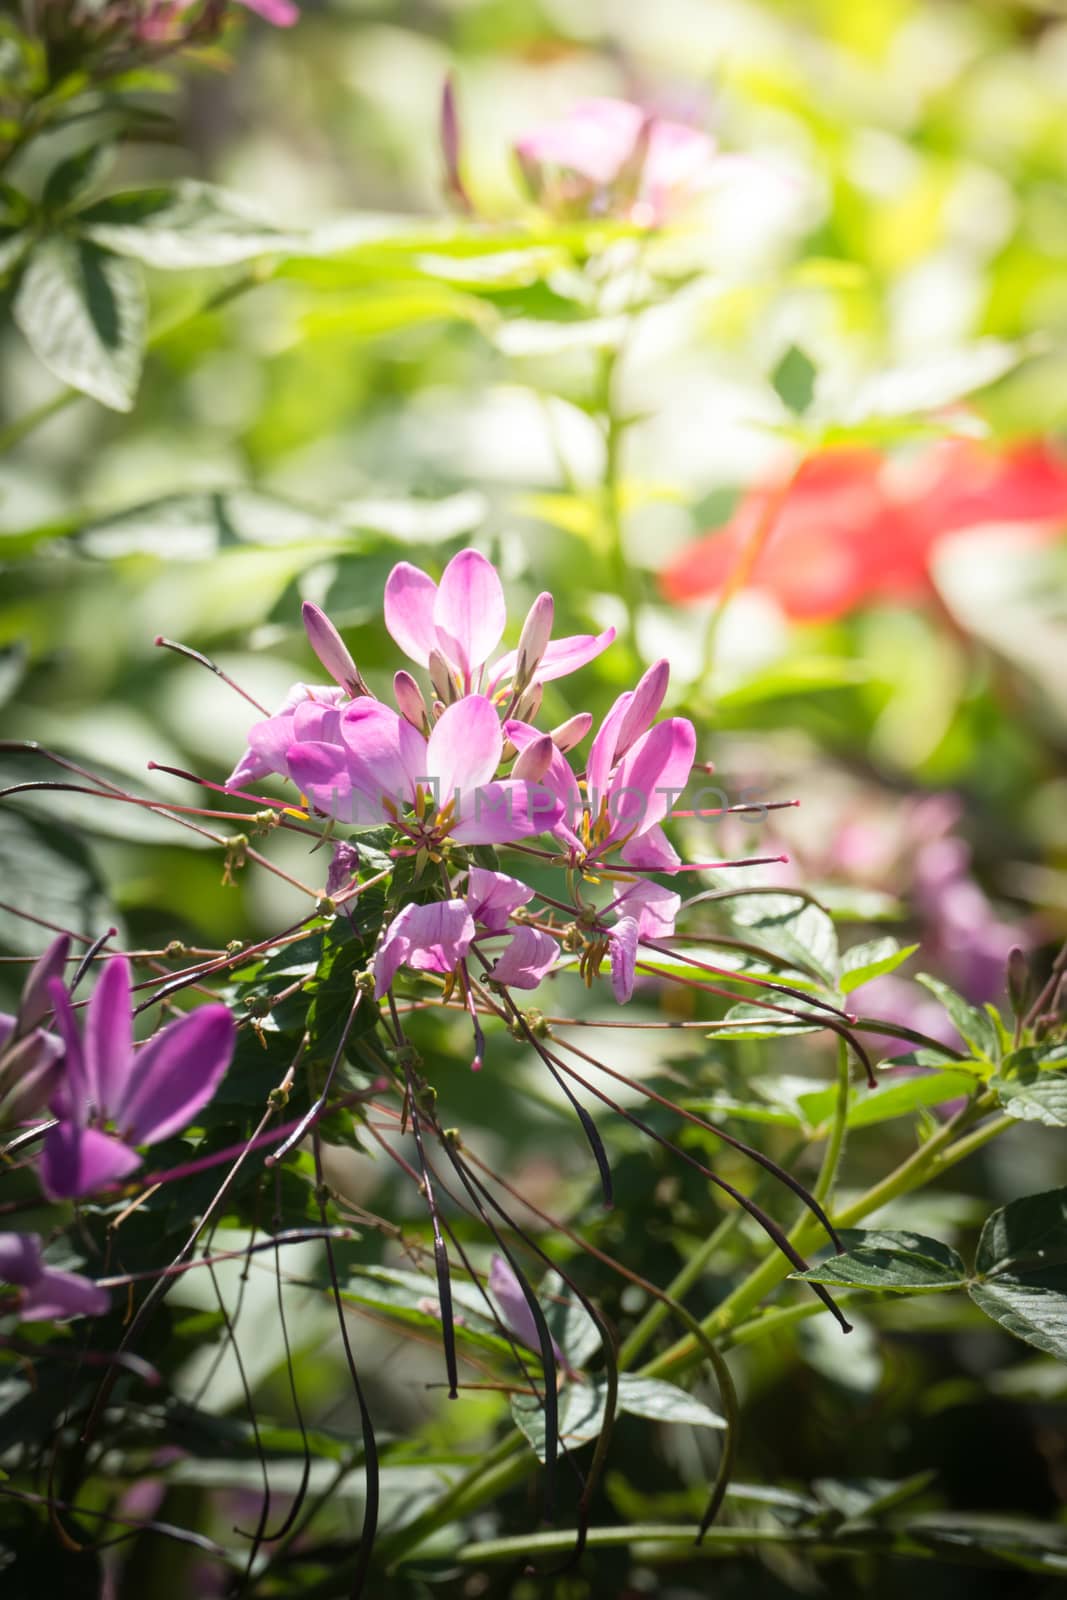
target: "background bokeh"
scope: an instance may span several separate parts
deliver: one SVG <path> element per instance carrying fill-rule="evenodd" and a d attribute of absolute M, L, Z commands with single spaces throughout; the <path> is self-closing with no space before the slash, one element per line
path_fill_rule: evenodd
<path fill-rule="evenodd" d="M 1042 965 L 1067 932 L 1067 544 L 1067 500 L 1038 539 L 1009 498 L 931 547 L 922 585 L 903 595 L 878 581 L 886 549 L 871 543 L 868 583 L 819 619 L 794 621 L 775 595 L 773 534 L 760 586 L 672 603 L 658 574 L 819 447 L 877 450 L 906 479 L 950 431 L 1000 458 L 1039 440 L 1053 461 L 1067 426 L 1067 14 L 1052 0 L 810 0 L 332 0 L 283 33 L 250 20 L 180 71 L 180 141 L 124 147 L 108 186 L 197 178 L 224 186 L 313 242 L 270 267 L 149 272 L 152 344 L 134 411 L 123 416 L 80 398 L 19 439 L 17 421 L 58 391 L 6 317 L 0 342 L 0 619 L 6 738 L 39 741 L 141 793 L 198 803 L 192 785 L 145 770 L 150 759 L 222 781 L 240 752 L 250 712 L 217 678 L 152 643 L 160 633 L 207 653 L 267 705 L 315 672 L 298 620 L 302 597 L 324 605 L 380 693 L 398 662 L 380 621 L 382 583 L 398 558 L 439 570 L 454 550 L 475 542 L 501 566 L 514 627 L 539 589 L 555 592 L 558 634 L 618 626 L 619 642 L 579 676 L 547 687 L 544 726 L 606 707 L 650 659 L 670 657 L 674 708 L 697 719 L 701 753 L 728 799 L 800 800 L 795 810 L 691 825 L 687 842 L 697 858 L 789 854 L 789 864 L 743 869 L 755 883 L 804 884 L 835 914 L 843 944 L 893 932 L 972 1000 L 1006 1006 L 1003 967 L 1014 944 Z M 869 1307 L 846 1362 L 818 1318 L 737 1364 L 745 1402 L 744 1474 L 774 1484 L 932 1473 L 936 1504 L 1060 1519 L 1067 1490 L 1063 1369 L 1004 1336 L 957 1296 Z M 115 921 L 132 948 L 262 936 L 304 912 L 299 892 L 249 867 L 225 882 L 219 855 L 153 814 L 67 795 L 31 795 L 0 813 L 7 904 L 92 933 Z M 627 96 L 704 127 L 743 164 L 699 216 L 647 243 L 639 266 L 653 288 L 615 280 L 590 303 L 587 276 L 525 194 L 510 151 L 517 136 L 589 95 Z M 590 1173 L 580 1135 L 517 1046 L 502 1038 L 478 1081 L 450 1068 L 449 1108 L 517 1187 L 554 1211 L 584 1207 Z M 705 1183 L 617 1129 L 619 1207 L 590 1236 L 657 1282 L 713 1226 Z M 1053 1593 L 1040 1575 L 851 1563 L 819 1569 L 785 1556 L 726 1563 L 715 1592 L 1025 1595 Z M 492 1396 L 437 1406 L 435 1353 L 359 1321 L 385 1426 L 431 1447 L 477 1448 L 500 1414 Z M 1063 1179 L 1062 1130 L 1027 1125 L 924 1197 L 926 1230 L 965 1243 L 992 1205 Z M 488 230 L 561 253 L 549 270 L 478 277 L 457 251 L 426 267 L 446 205 L 438 127 L 441 84 L 451 72 L 460 108 L 464 181 Z M 797 1039 L 682 1052 L 656 1034 L 618 1034 L 619 1069 L 733 1094 L 745 1073 L 831 1074 L 832 1051 Z M 629 1518 L 699 1510 L 704 1468 L 697 1445 L 665 1441 L 652 1457 L 631 1419 L 620 1427 L 606 1497 Z M 309 1408 L 328 1426 L 352 1420 L 335 1402 L 329 1306 L 309 1292 L 300 1339 Z M 685 1569 L 669 1584 L 616 1551 L 563 1594 L 702 1594 L 711 1569 Z M 420 1229 L 419 1198 L 355 1153 L 339 1172 L 354 1199 Z M 870 986 L 868 1011 L 936 1031 L 928 993 L 899 975 Z M 913 1135 L 897 1123 L 856 1133 L 844 1178 L 858 1189 Z M 125 1570 L 119 1595 L 193 1593 L 143 1550 Z M 277 1340 L 264 1337 L 250 1375 L 267 1408 L 287 1409 Z M 605 503 L 604 374 L 621 432 L 615 509 Z M 753 1243 L 740 1229 L 695 1295 L 706 1309 Z M 270 854 L 303 881 L 324 877 L 324 860 L 275 837 Z M 9 953 L 39 950 L 41 928 L 4 910 L 0 934 Z M 230 1514 L 218 1482 L 188 1470 L 206 1527 Z M 463 1059 L 450 1023 L 426 1022 L 423 1054 Z M 622 1324 L 639 1308 L 606 1273 L 589 1281 Z M 223 1416 L 242 1405 L 230 1364 L 215 1373 L 212 1402 Z M 432 1572 L 410 1593 L 504 1592 Z M 393 235 L 422 216 L 428 232 L 418 267 Z M 635 1016 L 681 1006 L 651 989 L 635 999 Z M 10 782 L 41 774 L 28 755 L 6 753 Z M 531 1509 L 518 1489 L 504 1511 L 516 1528 Z M 356 1488 L 335 1509 L 342 1531 L 357 1502 Z M 755 1132 L 784 1154 L 785 1134 Z"/>

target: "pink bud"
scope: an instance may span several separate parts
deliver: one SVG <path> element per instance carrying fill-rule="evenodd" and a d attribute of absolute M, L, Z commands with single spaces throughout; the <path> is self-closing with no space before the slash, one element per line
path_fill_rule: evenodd
<path fill-rule="evenodd" d="M 367 693 L 366 687 L 353 660 L 338 631 L 322 610 L 311 602 L 304 602 L 302 609 L 303 621 L 311 647 L 325 669 L 333 679 L 353 697 Z"/>
<path fill-rule="evenodd" d="M 461 140 L 454 82 L 450 73 L 446 78 L 443 87 L 441 109 L 441 141 L 444 163 L 446 192 L 465 212 L 472 213 L 474 208 L 463 182 L 460 170 L 460 144 Z"/>
<path fill-rule="evenodd" d="M 584 712 L 576 714 L 552 730 L 550 736 L 556 747 L 562 752 L 569 751 L 582 741 L 592 726 L 593 718 L 590 713 Z"/>
<path fill-rule="evenodd" d="M 544 777 L 550 764 L 555 748 L 551 737 L 546 734 L 533 741 L 520 753 L 513 769 L 513 777 L 538 784 Z"/>
<path fill-rule="evenodd" d="M 20 1035 L 26 1033 L 45 1017 L 52 1009 L 48 982 L 53 979 L 63 979 L 70 950 L 70 936 L 64 933 L 51 943 L 34 964 L 24 984 L 18 1014 L 17 1030 Z"/>
<path fill-rule="evenodd" d="M 540 710 L 543 697 L 543 689 L 541 683 L 533 683 L 521 696 L 514 710 L 514 718 L 519 721 L 530 722 L 534 721 Z"/>
<path fill-rule="evenodd" d="M 458 699 L 457 688 L 447 663 L 441 653 L 434 649 L 429 652 L 428 669 L 431 683 L 439 700 L 446 706 Z"/>
<path fill-rule="evenodd" d="M 397 706 L 401 714 L 409 723 L 423 734 L 427 734 L 429 730 L 429 717 L 422 693 L 415 679 L 405 669 L 395 673 L 393 686 Z"/>
<path fill-rule="evenodd" d="M 533 603 L 524 623 L 517 650 L 515 685 L 520 691 L 531 681 L 540 663 L 551 637 L 554 617 L 554 603 L 551 593 L 542 592 Z"/>

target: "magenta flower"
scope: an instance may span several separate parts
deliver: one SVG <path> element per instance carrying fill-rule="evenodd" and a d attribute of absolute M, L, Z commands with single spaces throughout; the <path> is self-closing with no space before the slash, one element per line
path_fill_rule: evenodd
<path fill-rule="evenodd" d="M 62 1079 L 51 1100 L 59 1121 L 45 1137 L 40 1169 L 42 1186 L 52 1200 L 89 1195 L 135 1170 L 142 1161 L 134 1146 L 155 1143 L 183 1130 L 213 1094 L 233 1055 L 235 1029 L 229 1010 L 222 1004 L 206 1005 L 167 1025 L 135 1052 L 133 1047 L 130 970 L 126 958 L 117 956 L 107 962 L 88 1005 L 83 1035 L 79 1029 L 67 989 L 57 979 L 50 984 L 57 1026 L 65 1048 Z"/>
<path fill-rule="evenodd" d="M 416 970 L 447 974 L 452 973 L 466 954 L 475 936 L 475 924 L 466 903 L 458 898 L 424 905 L 407 905 L 390 923 L 376 953 L 373 968 L 376 993 L 380 995 L 389 989 L 399 968 L 406 965 Z"/>
<path fill-rule="evenodd" d="M 496 569 L 479 552 L 469 549 L 460 552 L 447 564 L 439 586 L 423 570 L 403 561 L 390 572 L 385 591 L 385 624 L 391 636 L 407 656 L 425 668 L 432 668 L 432 656 L 441 658 L 459 693 L 469 693 L 481 668 L 485 666 L 502 637 L 506 620 L 505 596 Z M 601 653 L 616 637 L 611 627 L 599 636 L 583 635 L 550 642 L 543 635 L 545 616 L 551 625 L 551 596 L 538 596 L 525 628 L 527 663 L 536 648 L 537 671 L 530 670 L 529 679 L 542 682 L 569 674 Z M 490 693 L 517 676 L 520 651 L 506 653 L 489 671 Z"/>
<path fill-rule="evenodd" d="M 104 1314 L 109 1308 L 109 1294 L 84 1276 L 46 1266 L 42 1258 L 40 1237 L 34 1234 L 0 1233 L 0 1283 L 7 1283 L 19 1291 L 16 1302 L 17 1313 L 22 1321 L 63 1320 L 77 1316 L 94 1316 Z"/>
<path fill-rule="evenodd" d="M 559 817 L 559 807 L 543 787 L 520 779 L 495 780 L 504 745 L 498 715 L 487 698 L 472 694 L 445 709 L 427 739 L 404 718 L 383 703 L 363 698 L 350 705 L 340 718 L 340 742 L 311 741 L 293 744 L 286 752 L 287 770 L 318 810 L 341 821 L 369 823 L 391 821 L 407 833 L 415 847 L 438 848 L 446 838 L 469 844 L 510 842 L 550 829 Z M 401 822 L 401 815 L 410 807 L 415 815 Z"/>
<path fill-rule="evenodd" d="M 469 872 L 466 903 L 474 919 L 490 933 L 505 932 L 510 917 L 515 910 L 529 903 L 534 894 L 533 888 L 506 874 L 479 867 L 472 867 Z"/>
<path fill-rule="evenodd" d="M 52 979 L 62 976 L 69 953 L 70 937 L 63 933 L 48 947 L 31 969 L 23 986 L 18 1012 L 14 1015 L 0 1013 L 0 1126 L 7 1126 L 26 1120 L 42 1110 L 54 1089 L 63 1052 L 62 1040 L 38 1025 L 52 1009 L 48 985 Z"/>
<path fill-rule="evenodd" d="M 689 126 L 658 117 L 627 101 L 600 97 L 576 104 L 566 118 L 533 128 L 515 143 L 516 157 L 535 201 L 554 213 L 571 216 L 613 215 L 646 226 L 662 225 L 670 215 L 709 186 L 715 169 L 715 145 L 709 136 Z"/>
<path fill-rule="evenodd" d="M 289 746 L 305 741 L 338 741 L 341 711 L 350 699 L 343 688 L 297 683 L 290 689 L 277 713 L 253 725 L 248 732 L 248 747 L 225 782 L 226 789 L 241 789 L 258 782 L 272 773 L 290 777 L 286 757 Z"/>
<path fill-rule="evenodd" d="M 681 907 L 681 895 L 650 880 L 638 879 L 615 900 L 611 908 L 620 918 L 635 919 L 640 936 L 644 938 L 662 938 L 674 934 L 677 915 Z"/>

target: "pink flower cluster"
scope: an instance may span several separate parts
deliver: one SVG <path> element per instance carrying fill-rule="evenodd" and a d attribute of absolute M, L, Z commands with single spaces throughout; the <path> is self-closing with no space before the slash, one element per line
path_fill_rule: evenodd
<path fill-rule="evenodd" d="M 526 618 L 515 650 L 496 656 L 507 618 L 499 574 L 481 554 L 468 548 L 451 559 L 439 583 L 407 562 L 393 568 L 385 587 L 385 624 L 394 641 L 429 678 L 430 696 L 406 669 L 393 678 L 396 709 L 373 696 L 335 628 L 316 605 L 305 604 L 304 619 L 311 646 L 335 683 L 295 686 L 277 713 L 250 728 L 248 748 L 225 785 L 237 791 L 273 773 L 292 780 L 311 811 L 340 823 L 391 826 L 395 831 L 394 856 L 411 855 L 437 871 L 417 878 L 413 895 L 385 928 L 372 965 L 376 992 L 387 993 L 401 967 L 442 975 L 465 974 L 473 956 L 486 982 L 531 990 L 558 964 L 562 951 L 553 908 L 572 913 L 568 949 L 577 951 L 588 982 L 608 958 L 614 991 L 621 1003 L 632 994 L 639 942 L 672 934 L 681 897 L 643 873 L 673 874 L 682 864 L 661 827 L 688 780 L 695 754 L 695 732 L 684 718 L 657 719 L 668 685 L 668 663 L 659 661 L 612 707 L 593 739 L 583 772 L 571 754 L 592 729 L 593 717 L 581 712 L 550 732 L 537 728 L 543 685 L 591 661 L 611 643 L 614 631 L 552 640 L 554 602 L 547 592 L 538 596 Z M 567 870 L 569 882 L 607 886 L 611 898 L 599 908 L 574 895 L 565 902 L 539 897 L 522 880 L 473 861 L 470 847 L 494 845 L 529 853 L 531 839 L 547 834 L 549 858 Z"/>

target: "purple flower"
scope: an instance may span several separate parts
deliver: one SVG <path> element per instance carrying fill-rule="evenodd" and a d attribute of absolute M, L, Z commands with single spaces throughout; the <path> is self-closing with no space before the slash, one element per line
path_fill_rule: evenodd
<path fill-rule="evenodd" d="M 633 992 L 639 933 L 637 921 L 632 916 L 623 916 L 608 934 L 612 989 L 619 1004 L 625 1004 L 631 997 Z"/>
<path fill-rule="evenodd" d="M 674 211 L 710 185 L 715 169 L 715 144 L 708 135 L 684 124 L 662 119 L 625 100 L 598 98 L 577 103 L 566 118 L 531 129 L 515 145 L 516 157 L 533 197 L 548 210 L 568 216 L 615 215 L 648 227 L 662 225 Z"/>
<path fill-rule="evenodd" d="M 508 944 L 498 957 L 488 975 L 494 982 L 511 987 L 529 990 L 537 988 L 543 978 L 556 965 L 560 952 L 560 945 L 547 932 L 521 924 L 513 934 Z"/>
<path fill-rule="evenodd" d="M 318 810 L 343 822 L 394 822 L 406 831 L 416 847 L 436 848 L 447 838 L 467 844 L 511 842 L 546 830 L 556 822 L 560 810 L 545 789 L 518 779 L 494 780 L 504 747 L 499 719 L 489 699 L 471 694 L 445 709 L 427 739 L 404 718 L 381 702 L 361 699 L 350 705 L 340 718 L 340 742 L 296 742 L 286 752 L 287 770 Z M 415 816 L 402 823 L 400 813 L 411 807 Z"/>
<path fill-rule="evenodd" d="M 676 917 L 681 906 L 681 895 L 650 880 L 639 879 L 615 900 L 611 909 L 621 918 L 627 917 L 635 919 L 640 936 L 648 938 L 663 938 L 674 934 Z"/>
<path fill-rule="evenodd" d="M 46 1266 L 42 1258 L 40 1237 L 32 1234 L 0 1233 L 0 1282 L 9 1284 L 21 1291 L 17 1299 L 17 1313 L 23 1321 L 58 1320 L 84 1315 L 93 1316 L 104 1314 L 109 1306 L 109 1294 L 84 1276 Z"/>
<path fill-rule="evenodd" d="M 469 549 L 460 552 L 447 564 L 439 586 L 421 569 L 405 562 L 397 565 L 390 574 L 385 589 L 385 624 L 391 636 L 408 657 L 429 670 L 434 654 L 441 658 L 458 692 L 469 693 L 479 670 L 488 662 L 504 631 L 506 612 L 503 590 L 496 569 L 479 552 Z M 551 626 L 551 596 L 539 596 L 524 628 L 524 651 L 530 678 L 542 682 L 569 674 L 601 653 L 616 636 L 611 627 L 599 636 L 575 636 L 552 642 L 543 637 L 546 616 Z M 518 675 L 520 651 L 504 655 L 489 671 L 490 694 Z M 536 653 L 536 671 L 528 665 Z"/>
<path fill-rule="evenodd" d="M 63 1051 L 62 1041 L 38 1025 L 52 1008 L 48 985 L 53 979 L 62 975 L 69 954 L 70 937 L 63 933 L 50 945 L 30 970 L 24 985 L 17 1014 L 0 1013 L 0 1126 L 9 1126 L 28 1119 L 43 1109 L 53 1092 Z"/>
<path fill-rule="evenodd" d="M 277 713 L 253 725 L 248 732 L 249 745 L 225 783 L 226 789 L 242 789 L 271 774 L 290 776 L 286 756 L 290 746 L 305 740 L 338 740 L 341 711 L 351 697 L 341 688 L 333 686 L 311 686 L 298 682 L 290 689 Z"/>
<path fill-rule="evenodd" d="M 417 970 L 447 974 L 454 971 L 469 949 L 476 933 L 474 921 L 465 902 L 457 898 L 425 905 L 407 905 L 390 923 L 376 953 L 373 968 L 376 994 L 383 994 L 390 988 L 397 972 L 403 964 Z"/>
<path fill-rule="evenodd" d="M 472 917 L 490 933 L 505 932 L 511 914 L 533 898 L 533 888 L 506 874 L 475 866 L 469 870 L 466 903 Z"/>
<path fill-rule="evenodd" d="M 540 1342 L 536 1324 L 516 1273 L 503 1256 L 493 1253 L 487 1285 L 491 1297 L 495 1301 L 502 1320 L 521 1343 L 536 1352 L 540 1350 Z M 557 1342 L 552 1338 L 551 1343 L 555 1357 L 561 1365 L 566 1366 L 565 1358 Z"/>
<path fill-rule="evenodd" d="M 63 984 L 53 979 L 50 985 L 58 1029 L 64 1044 L 63 1076 L 51 1102 L 60 1121 L 46 1134 L 40 1168 L 43 1189 L 54 1200 L 91 1194 L 135 1170 L 142 1161 L 134 1146 L 155 1143 L 183 1130 L 213 1094 L 230 1061 L 234 1046 L 234 1024 L 228 1009 L 222 1004 L 208 1004 L 165 1026 L 137 1051 L 133 1048 L 130 967 L 125 957 L 117 956 L 107 962 L 87 1007 L 84 1034 L 80 1033 L 69 995 Z"/>

